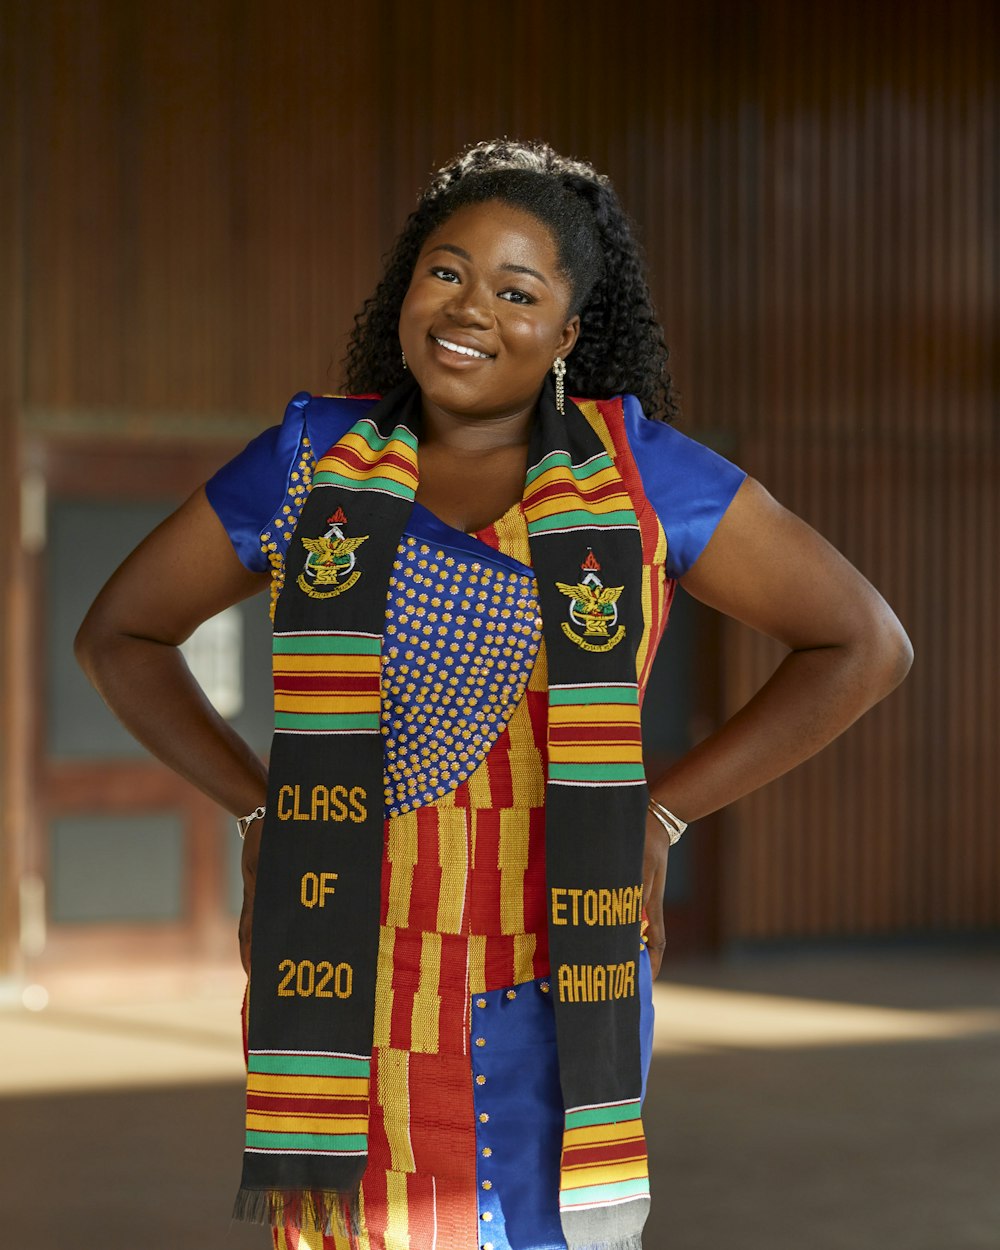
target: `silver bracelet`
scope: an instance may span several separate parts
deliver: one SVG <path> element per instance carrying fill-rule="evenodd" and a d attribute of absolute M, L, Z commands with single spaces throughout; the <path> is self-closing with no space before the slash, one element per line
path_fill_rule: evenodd
<path fill-rule="evenodd" d="M 655 799 L 650 796 L 648 806 L 648 810 L 657 820 L 666 832 L 671 846 L 678 842 L 688 823 L 681 820 Z"/>
<path fill-rule="evenodd" d="M 246 834 L 250 826 L 255 819 L 263 818 L 266 810 L 264 806 L 259 806 L 249 814 L 241 818 L 237 818 L 237 827 L 241 840 L 245 839 Z"/>

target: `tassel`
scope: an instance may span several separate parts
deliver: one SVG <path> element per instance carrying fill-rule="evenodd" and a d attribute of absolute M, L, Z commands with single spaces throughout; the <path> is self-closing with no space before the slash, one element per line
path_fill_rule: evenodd
<path fill-rule="evenodd" d="M 240 1221 L 272 1226 L 316 1230 L 330 1237 L 335 1230 L 343 1236 L 360 1234 L 360 1185 L 350 1192 L 328 1191 L 286 1191 L 242 1188 L 238 1191 L 233 1208 L 233 1218 Z"/>

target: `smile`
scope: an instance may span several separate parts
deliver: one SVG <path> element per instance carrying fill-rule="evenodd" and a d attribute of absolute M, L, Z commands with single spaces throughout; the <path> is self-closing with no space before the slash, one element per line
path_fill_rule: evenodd
<path fill-rule="evenodd" d="M 457 354 L 478 359 L 488 360 L 494 358 L 489 355 L 471 348 L 462 346 L 447 340 L 431 336 L 436 343 L 444 349 Z"/>

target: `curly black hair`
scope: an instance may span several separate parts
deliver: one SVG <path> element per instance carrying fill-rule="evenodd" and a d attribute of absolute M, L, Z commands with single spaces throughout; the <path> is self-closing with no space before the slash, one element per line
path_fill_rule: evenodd
<path fill-rule="evenodd" d="M 570 315 L 579 311 L 582 331 L 567 361 L 566 391 L 590 398 L 606 398 L 629 391 L 637 396 L 647 416 L 671 422 L 680 412 L 667 365 L 668 350 L 649 295 L 642 253 L 629 219 L 607 177 L 597 173 L 589 163 L 560 156 L 548 144 L 504 139 L 474 143 L 435 174 L 387 255 L 384 276 L 356 316 L 344 363 L 348 392 L 358 394 L 384 393 L 405 380 L 397 333 L 400 311 L 418 256 L 428 235 L 461 206 L 496 200 L 527 210 L 548 227 L 556 244 L 560 267 L 572 284 Z"/>

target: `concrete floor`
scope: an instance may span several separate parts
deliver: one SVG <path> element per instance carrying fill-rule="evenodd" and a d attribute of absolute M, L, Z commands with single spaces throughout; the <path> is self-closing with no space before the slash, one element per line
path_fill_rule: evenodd
<path fill-rule="evenodd" d="M 645 1114 L 651 1159 L 653 1206 L 643 1242 L 648 1250 L 994 1250 L 1000 1249 L 1000 960 L 995 951 L 956 953 L 873 953 L 755 957 L 724 964 L 670 965 L 657 987 L 657 1044 Z M 196 1000 L 53 1002 L 40 1013 L 15 1009 L 0 1013 L 0 1202 L 5 1224 L 0 1246 L 27 1250 L 263 1250 L 270 1240 L 261 1230 L 229 1223 L 229 1207 L 238 1181 L 242 1095 L 236 982 Z"/>

